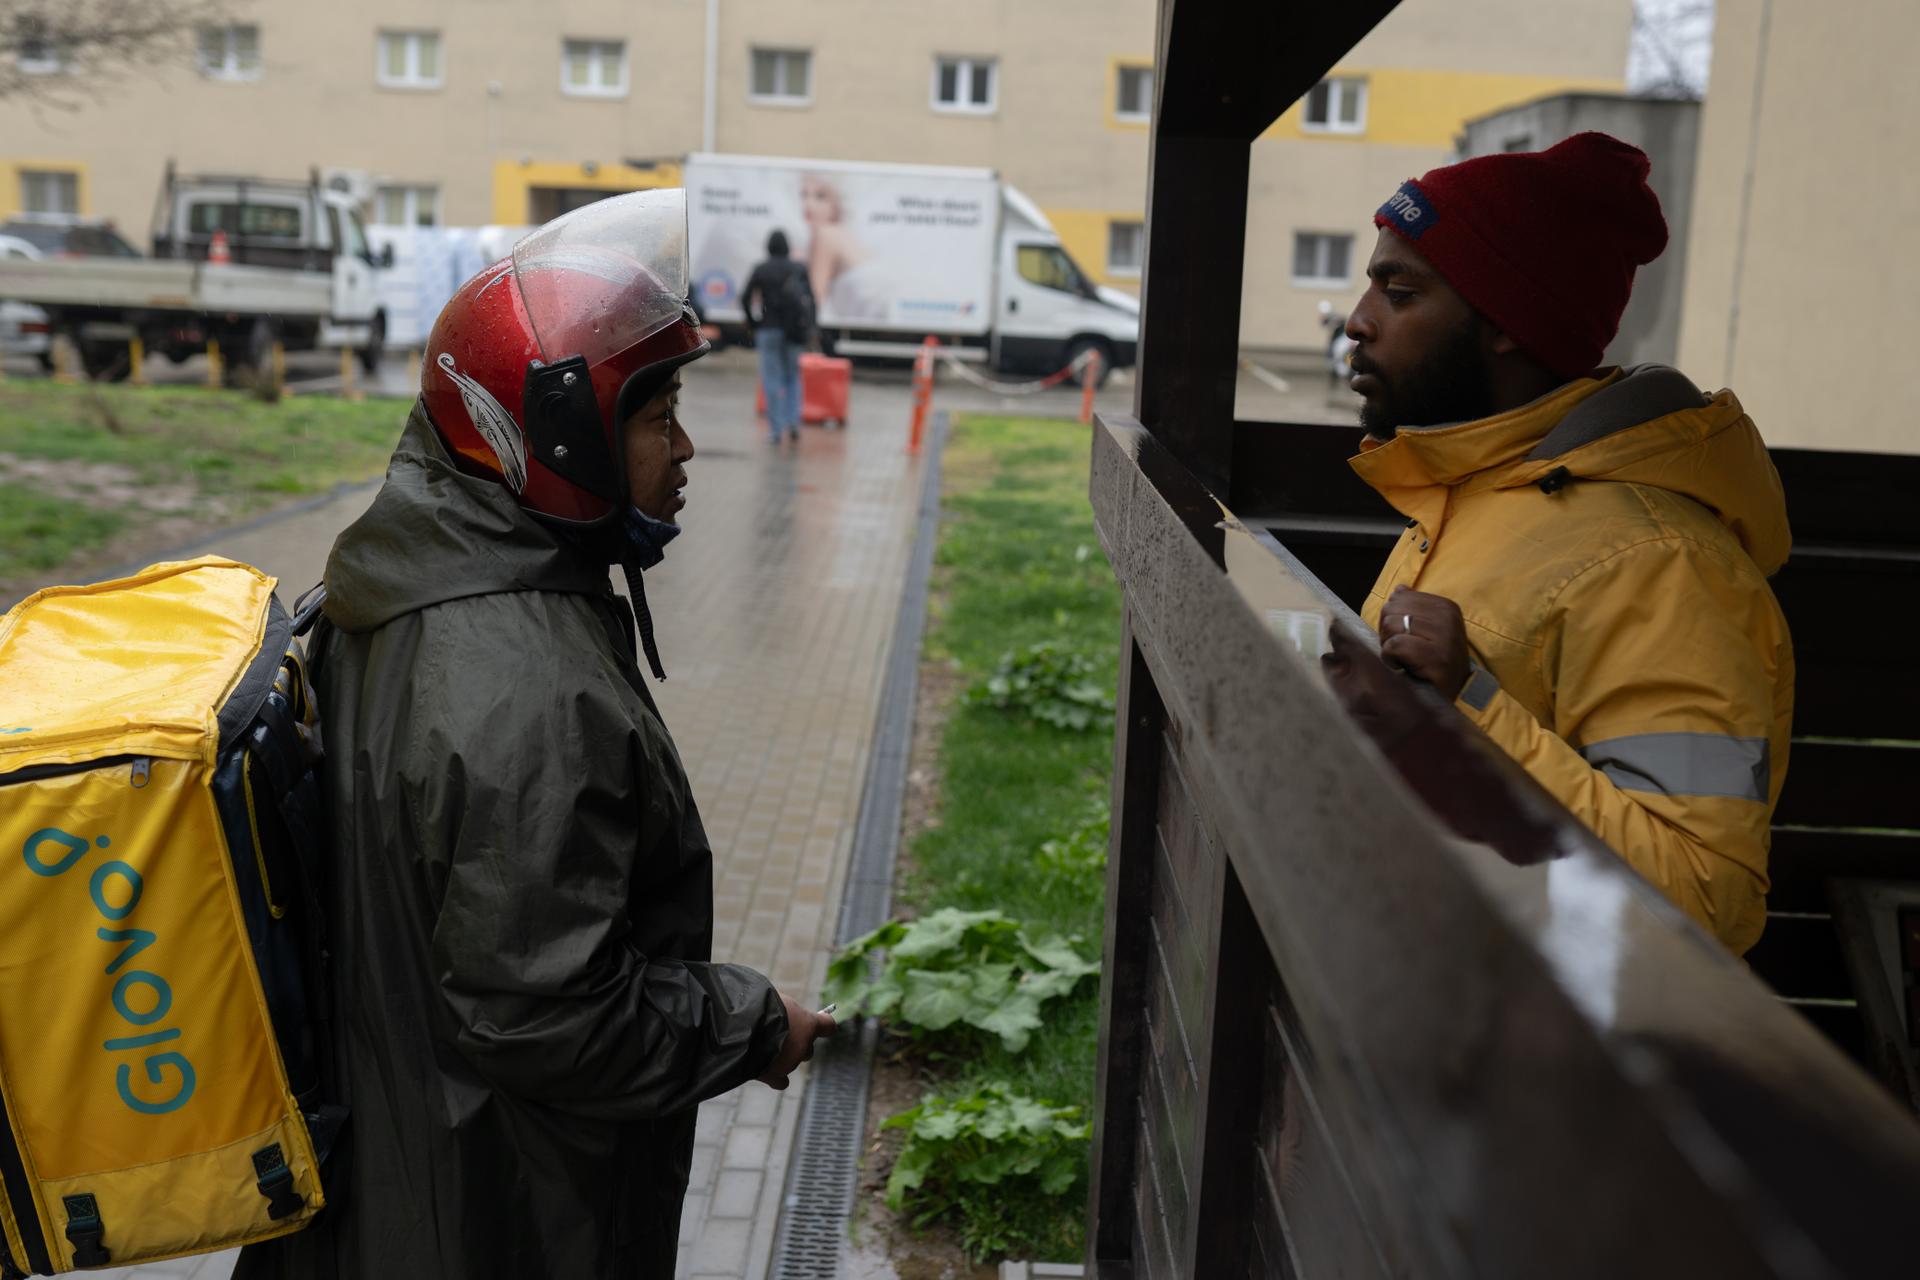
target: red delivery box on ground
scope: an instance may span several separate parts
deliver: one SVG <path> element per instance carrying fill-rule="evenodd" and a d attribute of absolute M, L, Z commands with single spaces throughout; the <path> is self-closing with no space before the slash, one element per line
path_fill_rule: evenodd
<path fill-rule="evenodd" d="M 851 378 L 851 360 L 804 352 L 799 358 L 802 389 L 802 421 L 808 425 L 832 424 L 844 428 L 847 420 Z M 763 384 L 757 393 L 756 412 L 763 417 L 767 406 Z"/>

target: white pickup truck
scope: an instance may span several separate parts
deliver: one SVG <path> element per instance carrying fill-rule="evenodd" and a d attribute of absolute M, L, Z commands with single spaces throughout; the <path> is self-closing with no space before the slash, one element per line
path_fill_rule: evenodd
<path fill-rule="evenodd" d="M 52 333 L 70 338 L 89 377 L 111 379 L 127 375 L 130 339 L 139 336 L 147 351 L 181 361 L 216 341 L 229 368 L 262 366 L 276 341 L 289 350 L 352 347 L 369 373 L 378 366 L 388 325 L 378 292 L 378 272 L 389 263 L 372 252 L 352 198 L 322 186 L 316 175 L 306 183 L 223 177 L 180 177 L 169 166 L 156 212 L 152 258 L 7 259 L 0 262 L 0 299 L 33 304 L 46 311 Z M 218 240 L 230 261 L 209 261 Z"/>

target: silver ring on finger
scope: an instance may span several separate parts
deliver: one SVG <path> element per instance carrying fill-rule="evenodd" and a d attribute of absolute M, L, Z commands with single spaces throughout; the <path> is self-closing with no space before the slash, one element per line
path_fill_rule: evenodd
<path fill-rule="evenodd" d="M 1410 614 L 1402 614 L 1402 622 L 1403 634 L 1410 636 L 1413 632 Z"/>

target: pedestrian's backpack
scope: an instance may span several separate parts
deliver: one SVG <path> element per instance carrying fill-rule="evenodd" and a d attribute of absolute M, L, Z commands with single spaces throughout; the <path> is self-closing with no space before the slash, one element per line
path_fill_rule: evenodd
<path fill-rule="evenodd" d="M 324 838 L 316 724 L 295 624 L 274 595 L 275 580 L 249 566 L 212 557 L 152 566 L 126 579 L 39 591 L 0 617 L 0 1148 L 0 1272 L 8 1276 L 137 1263 L 240 1246 L 301 1229 L 324 1206 L 321 1165 L 345 1118 L 329 1101 L 322 883 Z"/>
<path fill-rule="evenodd" d="M 784 272 L 778 283 L 769 291 L 767 318 L 779 328 L 789 340 L 795 343 L 806 343 L 811 336 L 814 326 L 814 301 L 805 271 L 796 264 L 790 264 L 790 269 Z"/>

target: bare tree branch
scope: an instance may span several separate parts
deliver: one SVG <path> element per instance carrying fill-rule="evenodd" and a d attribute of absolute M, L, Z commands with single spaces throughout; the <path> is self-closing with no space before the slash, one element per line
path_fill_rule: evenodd
<path fill-rule="evenodd" d="M 1714 0 L 1639 0 L 1634 11 L 1630 57 L 1634 92 L 1647 97 L 1699 99 L 1706 93 L 1714 19 Z"/>
<path fill-rule="evenodd" d="M 22 99 L 37 105 L 73 110 L 89 100 L 98 100 L 118 77 L 133 69 L 191 65 L 197 30 L 230 22 L 236 0 L 0 0 L 0 100 Z"/>

